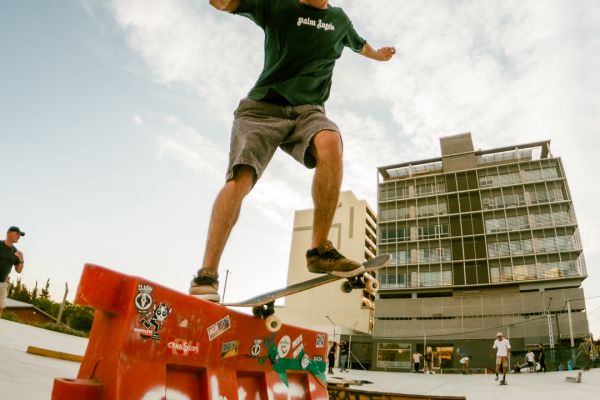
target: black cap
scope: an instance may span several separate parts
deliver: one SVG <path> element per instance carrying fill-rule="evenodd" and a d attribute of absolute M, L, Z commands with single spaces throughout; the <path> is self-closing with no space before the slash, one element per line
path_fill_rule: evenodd
<path fill-rule="evenodd" d="M 20 236 L 25 236 L 25 232 L 22 232 L 19 228 L 15 226 L 11 226 L 7 231 L 8 232 L 16 232 L 20 234 Z"/>

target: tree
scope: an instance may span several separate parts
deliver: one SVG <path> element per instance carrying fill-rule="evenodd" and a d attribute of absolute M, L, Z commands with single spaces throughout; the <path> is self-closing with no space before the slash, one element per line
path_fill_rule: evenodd
<path fill-rule="evenodd" d="M 36 300 L 38 297 L 38 283 L 36 279 L 35 284 L 35 286 L 30 295 L 32 301 Z"/>
<path fill-rule="evenodd" d="M 45 286 L 42 290 L 41 288 L 40 298 L 48 300 L 50 300 L 49 288 L 50 284 L 50 278 L 48 278 Z"/>
<path fill-rule="evenodd" d="M 14 287 L 12 291 L 11 298 L 15 300 L 22 301 L 27 303 L 31 303 L 31 295 L 25 285 L 21 283 L 21 278 L 18 278 Z"/>
<path fill-rule="evenodd" d="M 85 332 L 89 332 L 91 330 L 94 314 L 94 310 L 88 307 L 83 306 L 79 305 L 70 305 L 68 308 L 67 321 L 69 326 L 74 329 Z"/>

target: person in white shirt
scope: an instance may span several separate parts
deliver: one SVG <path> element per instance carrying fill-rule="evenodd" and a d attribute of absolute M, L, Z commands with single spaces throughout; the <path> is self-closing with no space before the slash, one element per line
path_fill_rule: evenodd
<path fill-rule="evenodd" d="M 469 363 L 471 356 L 467 355 L 466 355 L 460 359 L 459 362 L 461 364 L 462 374 L 468 374 L 470 373 L 469 368 Z"/>
<path fill-rule="evenodd" d="M 529 349 L 525 356 L 526 356 L 527 363 L 529 368 L 530 372 L 535 372 L 535 356 L 531 349 Z"/>
<path fill-rule="evenodd" d="M 496 336 L 498 338 L 494 341 L 493 348 L 497 350 L 496 357 L 496 366 L 495 371 L 496 375 L 495 380 L 498 381 L 498 376 L 500 368 L 502 368 L 503 374 L 503 378 L 500 384 L 506 384 L 506 374 L 509 368 L 508 356 L 511 350 L 510 344 L 508 340 L 504 338 L 502 333 L 498 332 Z"/>
<path fill-rule="evenodd" d="M 415 372 L 419 372 L 420 365 L 420 361 L 421 355 L 418 351 L 415 351 L 413 354 L 413 358 L 414 368 Z"/>

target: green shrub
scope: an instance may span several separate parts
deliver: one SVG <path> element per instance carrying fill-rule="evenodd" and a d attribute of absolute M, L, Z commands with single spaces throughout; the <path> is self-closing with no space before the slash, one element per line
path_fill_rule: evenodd
<path fill-rule="evenodd" d="M 1 318 L 7 320 L 15 322 L 20 322 L 18 317 L 17 314 L 11 311 L 7 311 L 5 310 L 2 314 Z"/>
<path fill-rule="evenodd" d="M 35 325 L 41 328 L 50 330 L 75 336 L 82 337 L 88 337 L 88 335 L 84 332 L 76 330 L 66 325 L 51 322 L 41 324 Z"/>

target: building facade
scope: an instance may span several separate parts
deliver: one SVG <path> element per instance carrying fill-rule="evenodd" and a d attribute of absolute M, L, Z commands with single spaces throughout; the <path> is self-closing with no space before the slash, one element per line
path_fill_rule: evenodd
<path fill-rule="evenodd" d="M 350 293 L 343 293 L 340 288 L 340 280 L 306 291 L 285 298 L 285 306 L 277 311 L 283 322 L 308 327 L 319 327 L 335 334 L 335 339 L 339 340 L 340 335 L 352 329 L 360 332 L 371 333 L 373 329 L 374 315 L 374 296 L 363 290 L 355 290 Z M 340 252 L 351 259 L 365 261 L 374 257 L 376 252 L 376 218 L 375 213 L 364 200 L 359 200 L 352 192 L 346 191 L 340 194 L 339 202 L 329 234 L 329 238 Z M 310 247 L 312 232 L 314 209 L 295 211 L 287 284 L 290 285 L 319 276 L 307 271 L 306 252 Z"/>
<path fill-rule="evenodd" d="M 441 157 L 378 168 L 378 254 L 393 254 L 392 264 L 379 272 L 381 287 L 377 300 L 373 340 L 373 365 L 374 369 L 403 370 L 410 368 L 410 354 L 416 350 L 423 354 L 431 351 L 435 368 L 458 368 L 458 359 L 465 354 L 471 355 L 474 367 L 493 366 L 492 342 L 498 330 L 508 335 L 515 350 L 542 344 L 552 347 L 573 336 L 581 337 L 589 332 L 582 283 L 587 273 L 574 208 L 561 159 L 551 155 L 549 141 L 540 142 L 482 151 L 474 149 L 470 133 L 441 138 Z"/>

